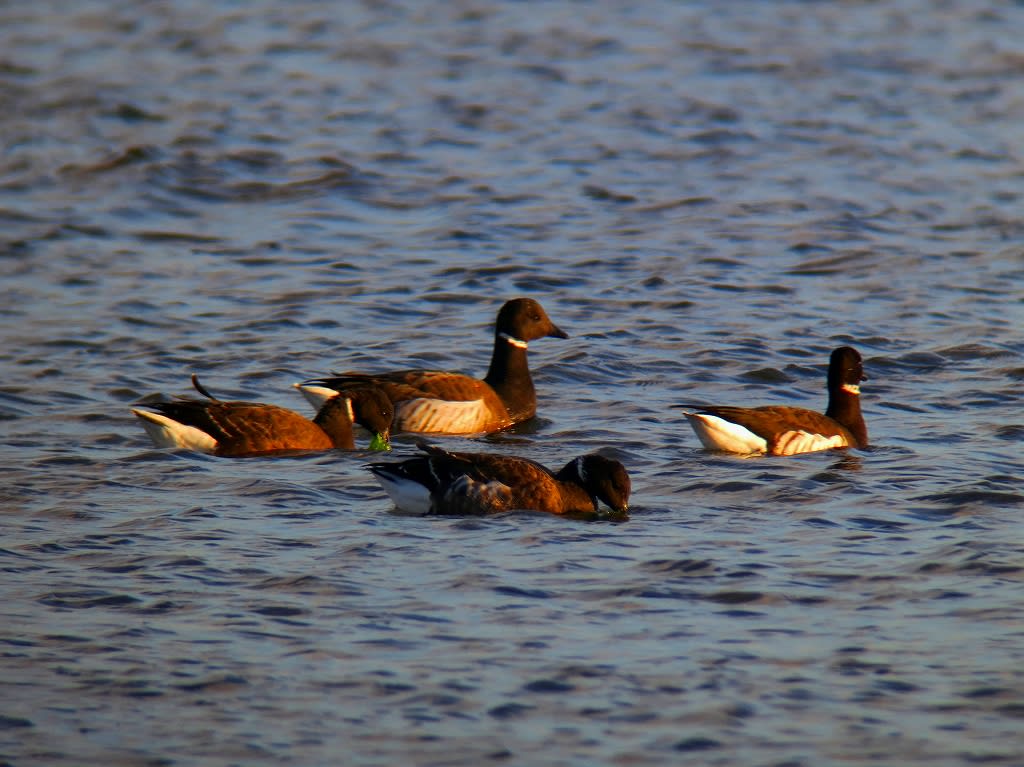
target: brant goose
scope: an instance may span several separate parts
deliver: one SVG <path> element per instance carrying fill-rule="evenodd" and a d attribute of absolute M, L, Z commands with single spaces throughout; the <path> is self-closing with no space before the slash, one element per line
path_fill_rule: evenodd
<path fill-rule="evenodd" d="M 533 417 L 536 411 L 536 396 L 527 361 L 527 342 L 545 337 L 568 338 L 567 334 L 553 324 L 539 303 L 530 298 L 516 298 L 505 303 L 497 314 L 493 351 L 488 373 L 483 380 L 459 373 L 415 369 L 376 374 L 349 372 L 294 384 L 315 407 L 325 398 L 354 386 L 375 386 L 384 391 L 395 406 L 394 431 L 462 435 L 488 433 L 503 429 Z"/>
<path fill-rule="evenodd" d="M 192 374 L 193 387 L 208 400 L 181 398 L 173 401 L 145 404 L 146 409 L 132 409 L 158 447 L 182 447 L 221 456 L 242 457 L 291 450 L 355 449 L 352 422 L 359 423 L 374 435 L 370 445 L 370 450 L 390 450 L 389 434 L 394 409 L 384 394 L 375 388 L 351 389 L 326 401 L 312 421 L 293 411 L 270 404 L 216 400 Z"/>
<path fill-rule="evenodd" d="M 419 447 L 427 454 L 399 462 L 375 463 L 368 466 L 399 509 L 412 514 L 479 515 L 515 509 L 533 510 L 558 514 L 590 514 L 596 512 L 600 500 L 618 513 L 627 511 L 631 484 L 625 468 L 620 462 L 595 454 L 584 455 L 573 459 L 556 473 L 531 460 L 506 455 L 483 453 L 451 452 L 419 442 Z"/>
<path fill-rule="evenodd" d="M 861 355 L 850 346 L 836 348 L 831 355 L 828 371 L 828 406 L 824 415 L 808 409 L 784 406 L 773 406 L 749 408 L 724 406 L 688 407 L 685 415 L 705 448 L 739 453 L 767 453 L 773 455 L 789 455 L 833 448 L 866 447 L 868 442 L 867 430 L 860 408 L 860 382 L 867 379 L 863 372 Z"/>

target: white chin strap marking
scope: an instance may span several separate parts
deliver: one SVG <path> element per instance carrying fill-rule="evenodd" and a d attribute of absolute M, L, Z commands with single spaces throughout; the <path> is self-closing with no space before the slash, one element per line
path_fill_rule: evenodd
<path fill-rule="evenodd" d="M 528 346 L 527 342 L 514 337 L 506 333 L 502 332 L 499 336 L 513 346 L 522 349 L 527 349 Z"/>
<path fill-rule="evenodd" d="M 860 394 L 860 386 L 857 384 L 845 384 L 841 387 L 843 391 L 851 394 L 858 395 Z"/>

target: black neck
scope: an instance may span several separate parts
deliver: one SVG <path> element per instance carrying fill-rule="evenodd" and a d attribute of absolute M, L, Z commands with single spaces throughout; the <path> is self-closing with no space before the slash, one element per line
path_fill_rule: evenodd
<path fill-rule="evenodd" d="M 867 429 L 861 411 L 859 395 L 851 393 L 840 388 L 830 392 L 828 407 L 825 414 L 846 428 L 858 442 L 860 448 L 868 445 Z"/>
<path fill-rule="evenodd" d="M 329 437 L 336 448 L 349 449 L 354 448 L 354 439 L 351 420 L 348 409 L 349 405 L 342 396 L 336 396 L 324 404 L 314 419 L 314 423 L 318 425 Z"/>
<path fill-rule="evenodd" d="M 595 497 L 575 481 L 562 481 L 560 489 L 564 513 L 595 512 L 598 508 L 598 503 Z"/>
<path fill-rule="evenodd" d="M 598 499 L 584 486 L 585 482 L 582 475 L 582 458 L 577 458 L 572 460 L 555 474 L 555 478 L 560 482 L 562 498 L 568 512 L 572 511 L 579 512 L 596 511 L 598 507 Z"/>
<path fill-rule="evenodd" d="M 524 343 L 515 339 L 511 341 L 496 334 L 489 370 L 484 380 L 499 396 L 514 421 L 526 420 L 535 414 L 536 406 L 535 392 L 527 361 L 527 350 Z"/>

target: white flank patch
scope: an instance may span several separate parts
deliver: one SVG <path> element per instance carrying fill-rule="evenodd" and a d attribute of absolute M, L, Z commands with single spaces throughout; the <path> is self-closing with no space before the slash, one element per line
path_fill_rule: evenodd
<path fill-rule="evenodd" d="M 788 432 L 780 435 L 773 454 L 786 456 L 848 446 L 844 436 L 836 435 L 827 437 L 823 435 L 800 430 Z"/>
<path fill-rule="evenodd" d="M 482 399 L 467 401 L 452 401 L 422 398 L 396 403 L 395 412 L 394 431 L 443 434 L 476 434 L 484 431 L 490 420 L 490 414 Z"/>
<path fill-rule="evenodd" d="M 843 391 L 851 394 L 858 395 L 860 394 L 860 386 L 857 384 L 844 384 L 841 388 Z"/>
<path fill-rule="evenodd" d="M 713 415 L 698 413 L 685 413 L 687 418 L 704 447 L 709 449 L 720 450 L 743 454 L 766 452 L 767 446 L 766 440 L 742 426 Z"/>
<path fill-rule="evenodd" d="M 327 387 L 300 383 L 297 383 L 292 386 L 297 389 L 316 410 L 318 411 L 328 399 L 338 394 L 338 391 Z"/>
<path fill-rule="evenodd" d="M 427 488 L 418 482 L 386 473 L 373 472 L 375 476 L 398 510 L 406 514 L 422 516 L 426 515 L 430 512 L 431 504 L 430 494 Z"/>
<path fill-rule="evenodd" d="M 212 454 L 218 443 L 213 437 L 199 429 L 181 423 L 159 413 L 136 409 L 132 409 L 132 413 L 136 415 L 155 444 L 159 447 L 184 448 Z"/>

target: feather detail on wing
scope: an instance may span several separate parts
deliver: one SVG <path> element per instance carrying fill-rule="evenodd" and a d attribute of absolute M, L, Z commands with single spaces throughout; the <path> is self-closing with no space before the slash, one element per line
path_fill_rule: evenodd
<path fill-rule="evenodd" d="M 484 481 L 475 479 L 467 475 L 462 475 L 449 485 L 443 494 L 433 499 L 432 513 L 468 516 L 490 514 L 509 510 L 513 508 L 513 491 L 505 484 L 497 480 Z"/>

